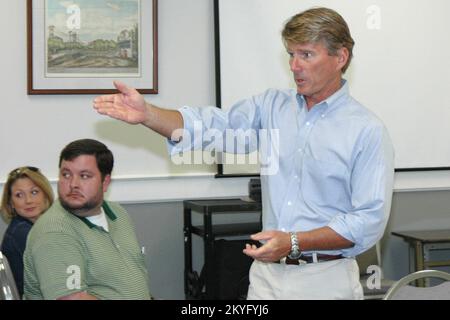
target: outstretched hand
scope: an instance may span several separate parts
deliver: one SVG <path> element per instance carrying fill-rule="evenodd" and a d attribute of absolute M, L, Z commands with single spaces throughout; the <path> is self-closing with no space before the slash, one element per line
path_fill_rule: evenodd
<path fill-rule="evenodd" d="M 95 98 L 93 104 L 94 109 L 99 113 L 131 124 L 136 124 L 143 123 L 147 118 L 147 105 L 143 97 L 136 89 L 129 87 L 123 83 L 118 81 L 114 81 L 114 85 L 120 93 L 100 96 Z"/>

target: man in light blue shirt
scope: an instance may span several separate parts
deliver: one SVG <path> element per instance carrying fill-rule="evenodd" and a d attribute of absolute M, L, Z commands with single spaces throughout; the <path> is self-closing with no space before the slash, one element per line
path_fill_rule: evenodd
<path fill-rule="evenodd" d="M 265 131 L 255 144 L 244 140 L 246 152 L 259 145 L 262 162 L 272 164 L 271 170 L 261 173 L 263 208 L 263 231 L 251 237 L 264 243 L 259 247 L 247 245 L 243 252 L 255 259 L 250 272 L 249 299 L 361 299 L 362 295 L 357 264 L 353 258 L 373 246 L 382 236 L 389 217 L 394 173 L 392 143 L 384 126 L 379 119 L 350 96 L 347 82 L 341 77 L 350 64 L 354 42 L 346 23 L 338 13 L 326 8 L 315 8 L 295 15 L 286 23 L 282 35 L 290 59 L 289 63 L 297 86 L 296 90 L 270 90 L 249 99 L 238 102 L 227 112 L 214 108 L 196 108 L 184 107 L 177 111 L 164 110 L 148 103 L 133 89 L 119 83 L 115 83 L 121 94 L 98 97 L 93 103 L 98 112 L 131 123 L 140 123 L 173 140 L 170 147 L 173 154 L 186 150 L 211 147 L 211 139 L 205 139 L 205 135 L 213 130 L 225 136 L 226 129 Z M 226 143 L 220 144 L 215 143 L 214 149 L 228 149 Z"/>

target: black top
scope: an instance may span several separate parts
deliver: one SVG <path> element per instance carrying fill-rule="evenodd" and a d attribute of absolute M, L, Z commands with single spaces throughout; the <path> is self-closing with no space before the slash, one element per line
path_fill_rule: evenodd
<path fill-rule="evenodd" d="M 27 237 L 29 232 L 33 226 L 32 222 L 18 215 L 13 218 L 6 231 L 1 246 L 1 251 L 8 259 L 20 296 L 23 296 L 24 285 L 23 284 L 23 255 L 25 250 Z"/>
<path fill-rule="evenodd" d="M 424 230 L 402 231 L 392 232 L 392 234 L 403 238 L 407 241 L 419 241 L 425 243 L 431 243 L 450 242 L 450 229 L 445 229 L 443 230 Z"/>
<path fill-rule="evenodd" d="M 262 211 L 262 205 L 260 202 L 256 202 L 252 200 L 247 201 L 240 199 L 210 199 L 208 200 L 184 200 L 183 202 L 184 208 L 192 209 L 196 211 L 203 212 L 204 210 L 217 213 L 221 212 L 226 213 L 237 212 Z"/>

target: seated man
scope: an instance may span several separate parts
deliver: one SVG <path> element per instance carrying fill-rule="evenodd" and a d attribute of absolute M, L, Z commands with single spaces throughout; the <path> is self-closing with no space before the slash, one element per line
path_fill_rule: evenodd
<path fill-rule="evenodd" d="M 112 153 L 105 145 L 95 140 L 86 139 L 75 141 L 66 146 L 61 153 L 59 161 L 58 199 L 43 217 L 39 219 L 30 232 L 24 256 L 24 268 L 25 298 L 30 299 L 150 299 L 146 267 L 130 218 L 124 209 L 116 203 L 104 201 L 104 195 L 111 181 L 111 174 L 114 162 Z"/>

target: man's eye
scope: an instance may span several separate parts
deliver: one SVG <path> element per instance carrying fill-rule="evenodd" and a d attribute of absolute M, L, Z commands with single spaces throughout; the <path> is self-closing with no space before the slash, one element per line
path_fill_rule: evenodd
<path fill-rule="evenodd" d="M 90 178 L 90 175 L 84 174 L 82 174 L 81 177 L 82 179 L 86 179 Z"/>
<path fill-rule="evenodd" d="M 304 58 L 310 58 L 312 56 L 311 52 L 304 52 L 303 54 Z"/>

